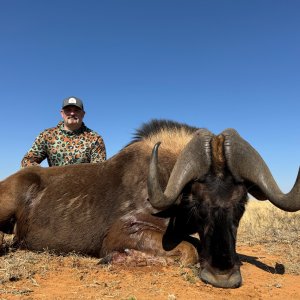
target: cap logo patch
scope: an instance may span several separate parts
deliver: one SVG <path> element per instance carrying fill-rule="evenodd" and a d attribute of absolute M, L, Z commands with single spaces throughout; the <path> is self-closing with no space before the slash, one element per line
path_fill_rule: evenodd
<path fill-rule="evenodd" d="M 71 104 L 76 104 L 76 99 L 74 98 L 69 98 L 68 103 Z"/>

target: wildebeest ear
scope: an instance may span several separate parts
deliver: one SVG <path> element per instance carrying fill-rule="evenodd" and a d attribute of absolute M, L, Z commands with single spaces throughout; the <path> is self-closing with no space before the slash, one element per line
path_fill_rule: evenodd
<path fill-rule="evenodd" d="M 162 241 L 162 245 L 164 250 L 169 251 L 175 248 L 179 243 L 183 241 L 183 237 L 181 236 L 179 232 L 176 232 L 175 225 L 176 217 L 172 216 L 170 219 L 170 220 L 165 233 L 163 236 Z"/>
<path fill-rule="evenodd" d="M 153 213 L 152 215 L 157 217 L 164 218 L 170 218 L 176 215 L 177 209 L 175 206 L 172 206 L 170 207 L 165 210 L 161 211 L 157 213 Z"/>
<path fill-rule="evenodd" d="M 263 193 L 259 187 L 251 182 L 245 182 L 245 185 L 247 189 L 248 193 L 255 197 L 258 200 L 266 200 L 268 199 L 264 193 Z"/>

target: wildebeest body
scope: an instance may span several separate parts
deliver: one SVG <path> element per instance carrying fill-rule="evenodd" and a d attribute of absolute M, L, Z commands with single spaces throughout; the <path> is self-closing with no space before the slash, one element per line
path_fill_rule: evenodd
<path fill-rule="evenodd" d="M 20 242 L 29 249 L 42 250 L 46 248 L 66 252 L 74 251 L 99 256 L 106 254 L 110 249 L 106 249 L 105 239 L 113 225 L 116 229 L 119 222 L 119 232 L 114 232 L 115 236 L 128 234 L 127 240 L 121 237 L 119 242 L 125 249 L 127 242 L 130 247 L 129 235 L 139 230 L 145 229 L 151 224 L 150 228 L 160 231 L 165 225 L 167 221 L 150 215 L 155 211 L 147 200 L 147 189 L 146 185 L 147 169 L 145 164 L 149 159 L 151 148 L 145 153 L 145 157 L 136 157 L 137 146 L 133 145 L 127 147 L 121 157 L 117 156 L 102 164 L 86 164 L 49 168 L 31 167 L 20 171 L 17 176 L 17 186 L 11 186 L 16 190 L 18 202 L 16 214 L 17 224 L 17 236 Z"/>
<path fill-rule="evenodd" d="M 300 175 L 290 193 L 284 194 L 280 191 L 267 166 L 257 152 L 232 129 L 225 130 L 217 136 L 205 129 L 200 129 L 169 121 L 152 121 L 141 128 L 137 133 L 136 139 L 107 161 L 99 164 L 85 164 L 50 168 L 30 167 L 19 171 L 0 183 L 0 231 L 10 232 L 12 228 L 12 219 L 16 220 L 16 241 L 23 247 L 34 250 L 50 249 L 59 252 L 75 252 L 102 257 L 108 256 L 112 253 L 132 249 L 156 256 L 179 256 L 183 263 L 195 263 L 200 256 L 201 269 L 200 276 L 202 280 L 218 287 L 239 287 L 242 281 L 239 262 L 235 247 L 238 224 L 245 210 L 248 192 L 260 200 L 268 199 L 276 206 L 287 211 L 295 211 L 300 209 Z M 201 240 L 195 239 L 191 234 L 198 234 Z M 161 141 L 161 147 L 158 154 L 158 148 Z"/>

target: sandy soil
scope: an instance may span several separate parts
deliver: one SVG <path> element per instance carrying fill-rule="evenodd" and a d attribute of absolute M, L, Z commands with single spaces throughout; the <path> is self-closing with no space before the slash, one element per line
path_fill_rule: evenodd
<path fill-rule="evenodd" d="M 128 300 L 153 299 L 165 299 L 169 300 L 182 299 L 300 299 L 300 275 L 294 274 L 285 269 L 285 253 L 289 248 L 282 244 L 281 253 L 271 254 L 266 247 L 259 245 L 239 246 L 238 250 L 242 263 L 241 270 L 243 278 L 243 285 L 237 289 L 218 289 L 205 284 L 197 278 L 197 267 L 189 268 L 173 265 L 140 266 L 136 267 L 116 266 L 105 266 L 97 264 L 98 260 L 94 258 L 89 258 L 73 255 L 65 257 L 46 254 L 38 254 L 27 251 L 8 252 L 0 257 L 0 299 L 124 299 Z"/>

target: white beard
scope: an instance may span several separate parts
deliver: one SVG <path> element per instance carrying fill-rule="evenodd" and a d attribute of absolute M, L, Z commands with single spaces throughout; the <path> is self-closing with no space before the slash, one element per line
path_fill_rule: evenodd
<path fill-rule="evenodd" d="M 69 118 L 66 120 L 68 125 L 69 123 L 70 125 L 73 124 L 78 124 L 79 123 L 79 119 L 77 118 Z"/>

